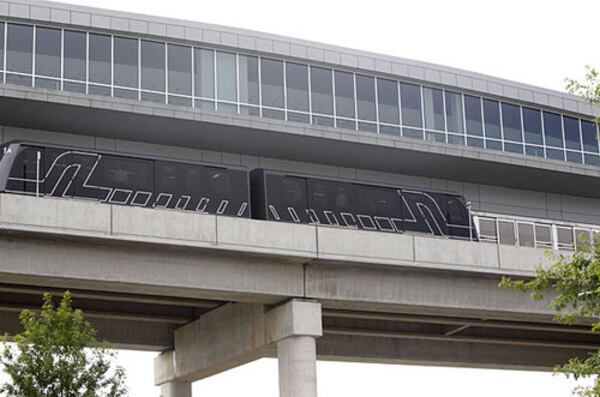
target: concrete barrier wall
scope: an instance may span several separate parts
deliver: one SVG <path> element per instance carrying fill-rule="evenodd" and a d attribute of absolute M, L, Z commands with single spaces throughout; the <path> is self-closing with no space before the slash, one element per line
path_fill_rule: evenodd
<path fill-rule="evenodd" d="M 81 201 L 49 198 L 39 198 L 8 194 L 0 194 L 0 230 L 50 234 L 63 236 L 104 239 L 190 247 L 206 248 L 224 251 L 261 254 L 306 261 L 339 262 L 456 270 L 501 274 L 529 275 L 537 265 L 545 265 L 551 263 L 542 249 L 508 246 L 410 234 L 390 234 L 330 227 L 269 222 L 242 218 L 223 217 L 198 213 L 140 208 Z"/>

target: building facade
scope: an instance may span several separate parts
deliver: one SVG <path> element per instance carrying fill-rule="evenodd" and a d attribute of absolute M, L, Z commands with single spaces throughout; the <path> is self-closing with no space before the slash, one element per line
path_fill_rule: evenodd
<path fill-rule="evenodd" d="M 463 195 L 469 203 L 480 241 L 489 244 L 571 251 L 600 232 L 600 148 L 595 118 L 600 116 L 600 107 L 567 94 L 446 67 L 245 30 L 33 0 L 5 0 L 0 2 L 0 134 L 1 143 L 19 140 L 239 166 L 249 169 L 262 168 L 379 184 L 448 191 Z"/>

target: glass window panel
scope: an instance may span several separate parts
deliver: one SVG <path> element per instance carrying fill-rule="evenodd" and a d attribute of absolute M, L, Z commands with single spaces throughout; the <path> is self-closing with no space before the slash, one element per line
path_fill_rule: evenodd
<path fill-rule="evenodd" d="M 596 155 L 589 154 L 585 154 L 584 157 L 585 164 L 589 165 L 593 165 L 600 166 L 600 156 Z"/>
<path fill-rule="evenodd" d="M 576 118 L 565 116 L 563 116 L 563 122 L 565 141 L 565 146 L 569 149 L 581 150 L 581 143 L 579 127 L 579 120 Z"/>
<path fill-rule="evenodd" d="M 480 237 L 482 241 L 493 241 L 493 242 L 497 241 L 497 236 L 496 223 L 495 219 L 479 218 L 479 231 Z"/>
<path fill-rule="evenodd" d="M 32 26 L 12 24 L 8 24 L 7 29 L 6 70 L 11 71 L 25 73 L 32 73 L 32 61 L 33 39 L 33 30 Z"/>
<path fill-rule="evenodd" d="M 423 97 L 425 121 L 425 128 L 445 131 L 444 109 L 443 98 L 443 94 L 442 90 L 425 87 L 423 89 Z"/>
<path fill-rule="evenodd" d="M 539 144 L 543 144 L 542 133 L 541 111 L 540 110 L 524 107 L 522 108 L 523 122 L 525 143 Z"/>
<path fill-rule="evenodd" d="M 401 91 L 401 104 L 402 122 L 404 126 L 422 127 L 421 93 L 420 86 L 417 85 L 401 83 L 400 85 Z"/>
<path fill-rule="evenodd" d="M 562 148 L 563 146 L 563 141 L 561 123 L 561 116 L 558 114 L 547 112 L 543 112 L 544 125 L 545 141 L 547 146 L 559 147 Z"/>
<path fill-rule="evenodd" d="M 526 145 L 525 149 L 526 153 L 526 154 L 539 157 L 544 157 L 544 150 L 543 146 L 536 146 Z"/>
<path fill-rule="evenodd" d="M 358 118 L 362 120 L 376 121 L 375 92 L 375 82 L 373 77 L 360 75 L 356 74 L 357 103 L 358 111 Z"/>
<path fill-rule="evenodd" d="M 60 88 L 60 81 L 59 79 L 55 79 L 45 78 L 36 77 L 35 80 L 35 87 L 43 88 L 48 89 L 59 90 Z"/>
<path fill-rule="evenodd" d="M 109 36 L 89 33 L 89 81 L 91 82 L 105 84 L 111 84 L 111 37 Z"/>
<path fill-rule="evenodd" d="M 485 145 L 487 149 L 495 150 L 499 150 L 501 151 L 503 150 L 502 143 L 501 141 L 485 139 Z"/>
<path fill-rule="evenodd" d="M 493 100 L 483 99 L 484 120 L 485 136 L 488 138 L 494 138 L 498 139 L 501 138 L 499 103 Z"/>
<path fill-rule="evenodd" d="M 379 128 L 379 132 L 384 134 L 388 134 L 398 136 L 402 135 L 401 134 L 401 132 L 400 127 L 397 127 L 385 125 L 380 125 Z"/>
<path fill-rule="evenodd" d="M 63 74 L 65 79 L 68 79 L 84 81 L 86 80 L 86 34 L 82 32 L 64 30 L 64 70 Z"/>
<path fill-rule="evenodd" d="M 354 74 L 346 72 L 335 71 L 335 84 L 336 106 L 336 112 L 337 116 L 351 118 L 355 118 L 354 86 Z"/>
<path fill-rule="evenodd" d="M 114 84 L 118 86 L 137 88 L 139 83 L 138 78 L 138 40 L 129 38 L 115 37 L 114 40 Z"/>
<path fill-rule="evenodd" d="M 546 151 L 546 157 L 550 159 L 560 160 L 564 161 L 564 151 L 559 149 L 553 149 L 547 148 Z"/>
<path fill-rule="evenodd" d="M 558 226 L 557 229 L 557 235 L 558 249 L 574 250 L 574 244 L 573 229 L 569 227 L 562 227 Z"/>
<path fill-rule="evenodd" d="M 262 117 L 280 120 L 284 120 L 285 119 L 285 115 L 284 111 L 280 110 L 268 109 L 263 109 Z"/>
<path fill-rule="evenodd" d="M 417 129 L 407 128 L 403 128 L 402 131 L 402 136 L 413 138 L 422 139 L 424 138 L 423 134 L 424 134 L 423 130 Z"/>
<path fill-rule="evenodd" d="M 377 125 L 376 123 L 360 122 L 358 124 L 358 130 L 368 132 L 377 132 Z"/>
<path fill-rule="evenodd" d="M 142 89 L 163 92 L 165 91 L 165 43 L 147 41 L 141 40 L 141 67 Z"/>
<path fill-rule="evenodd" d="M 334 120 L 332 117 L 320 116 L 313 115 L 312 120 L 312 124 L 322 126 L 329 126 L 333 127 L 334 125 Z"/>
<path fill-rule="evenodd" d="M 214 68 L 214 51 L 210 50 L 194 48 L 194 64 L 195 86 L 195 96 L 209 98 L 214 98 L 215 83 Z"/>
<path fill-rule="evenodd" d="M 519 106 L 507 103 L 501 103 L 502 113 L 502 118 L 504 135 L 504 139 L 507 140 L 522 142 L 521 121 L 520 110 Z"/>
<path fill-rule="evenodd" d="M 505 142 L 504 145 L 504 150 L 507 152 L 509 152 L 521 154 L 523 153 L 523 145 L 514 143 Z"/>
<path fill-rule="evenodd" d="M 171 44 L 168 44 L 168 92 L 183 95 L 192 95 L 192 80 L 191 47 Z"/>
<path fill-rule="evenodd" d="M 220 52 L 216 52 L 217 72 L 217 97 L 219 100 L 236 101 L 236 67 L 235 54 Z"/>
<path fill-rule="evenodd" d="M 516 245 L 514 222 L 510 221 L 504 221 L 500 220 L 498 223 L 499 241 L 500 244 L 509 245 Z"/>
<path fill-rule="evenodd" d="M 282 108 L 284 107 L 283 69 L 283 61 L 261 58 L 261 73 L 262 95 L 262 105 L 271 107 Z"/>
<path fill-rule="evenodd" d="M 464 96 L 465 104 L 465 108 L 466 124 L 467 134 L 470 135 L 483 136 L 482 122 L 481 101 L 480 97 L 475 97 L 467 95 Z"/>
<path fill-rule="evenodd" d="M 240 102 L 259 105 L 259 90 L 258 67 L 258 58 L 253 56 L 239 55 L 239 66 Z"/>
<path fill-rule="evenodd" d="M 598 153 L 598 135 L 596 129 L 596 125 L 592 122 L 584 120 L 581 120 L 581 125 L 583 142 L 583 146 L 584 150 L 590 152 L 594 153 Z"/>
<path fill-rule="evenodd" d="M 566 160 L 569 162 L 577 163 L 581 163 L 583 162 L 583 158 L 581 153 L 579 152 L 567 151 L 566 154 Z"/>
<path fill-rule="evenodd" d="M 534 234 L 534 228 L 533 224 L 519 222 L 518 227 L 519 245 L 526 247 L 535 247 Z"/>
<path fill-rule="evenodd" d="M 474 138 L 468 137 L 467 140 L 467 145 L 473 147 L 484 148 L 484 143 L 483 139 L 479 138 Z"/>
<path fill-rule="evenodd" d="M 5 27 L 4 23 L 0 22 L 0 69 L 1 71 L 4 67 L 4 35 Z M 1 74 L 0 77 L 2 77 Z"/>
<path fill-rule="evenodd" d="M 448 134 L 448 143 L 458 145 L 465 145 L 465 137 L 462 135 Z"/>
<path fill-rule="evenodd" d="M 462 97 L 460 93 L 450 92 L 446 91 L 446 104 L 447 126 L 448 131 L 458 133 L 464 133 L 463 112 Z"/>
<path fill-rule="evenodd" d="M 399 125 L 399 113 L 398 90 L 398 86 L 396 81 L 379 78 L 377 80 L 378 110 L 379 114 L 379 122 L 394 124 Z"/>
<path fill-rule="evenodd" d="M 426 131 L 425 134 L 425 140 L 430 141 L 438 142 L 442 142 L 445 143 L 446 141 L 446 134 L 444 133 Z"/>
<path fill-rule="evenodd" d="M 36 27 L 36 61 L 35 74 L 53 77 L 61 77 L 61 30 L 57 29 L 40 27 Z"/>
<path fill-rule="evenodd" d="M 342 128 L 347 129 L 356 130 L 357 126 L 356 125 L 356 121 L 354 120 L 340 119 L 342 118 L 336 118 L 336 127 L 338 128 Z"/>
<path fill-rule="evenodd" d="M 329 115 L 333 114 L 332 80 L 332 75 L 331 70 L 312 66 L 310 70 L 311 74 L 312 111 L 314 113 L 324 114 Z"/>
<path fill-rule="evenodd" d="M 552 247 L 552 238 L 551 227 L 548 225 L 535 224 L 535 228 L 536 242 L 536 246 L 547 247 Z"/>
<path fill-rule="evenodd" d="M 307 65 L 286 62 L 287 105 L 288 109 L 304 111 L 309 112 L 308 87 L 308 69 Z"/>

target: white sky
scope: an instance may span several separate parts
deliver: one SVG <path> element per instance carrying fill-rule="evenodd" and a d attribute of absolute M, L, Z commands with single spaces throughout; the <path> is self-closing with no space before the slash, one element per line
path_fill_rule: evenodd
<path fill-rule="evenodd" d="M 170 0 L 69 0 L 70 3 L 200 21 L 257 30 L 451 66 L 557 90 L 564 90 L 564 77 L 581 77 L 586 64 L 600 66 L 598 17 L 600 13 L 600 0 L 499 0 L 495 1 L 475 0 L 362 0 L 306 0 L 298 1 L 266 0 L 214 0 L 194 1 Z M 560 376 L 553 376 L 547 373 L 318 362 L 319 397 L 410 396 L 434 397 L 443 396 L 479 397 L 533 396 L 556 397 L 568 396 L 573 385 Z M 266 358 L 194 384 L 194 396 L 277 397 L 277 361 Z M 158 389 L 153 387 L 153 353 L 123 351 L 118 361 L 127 368 L 132 397 L 158 397 Z"/>

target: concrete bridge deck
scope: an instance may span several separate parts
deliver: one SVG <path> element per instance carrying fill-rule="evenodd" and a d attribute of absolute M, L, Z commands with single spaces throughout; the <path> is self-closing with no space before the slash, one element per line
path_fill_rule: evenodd
<path fill-rule="evenodd" d="M 316 354 L 320 359 L 527 369 L 548 369 L 571 356 L 584 354 L 600 344 L 600 339 L 584 325 L 565 327 L 554 324 L 545 302 L 534 302 L 526 296 L 497 288 L 500 275 L 529 276 L 535 265 L 547 262 L 543 250 L 405 234 L 390 234 L 308 225 L 287 224 L 176 211 L 138 208 L 81 201 L 0 194 L 0 333 L 17 331 L 17 312 L 26 307 L 37 307 L 41 291 L 59 292 L 67 288 L 74 292 L 74 302 L 83 309 L 103 337 L 121 347 L 165 351 L 190 351 L 178 354 L 178 361 L 163 355 L 157 364 L 157 382 L 175 387 L 179 381 L 188 382 L 260 357 L 275 355 L 280 341 L 274 337 L 269 313 L 298 299 L 318 304 L 319 331 L 323 336 L 316 339 Z M 235 348 L 226 359 L 198 348 L 188 348 L 203 339 L 186 337 L 191 331 L 193 335 L 227 335 L 237 332 Z M 182 360 L 178 368 L 168 366 Z"/>

